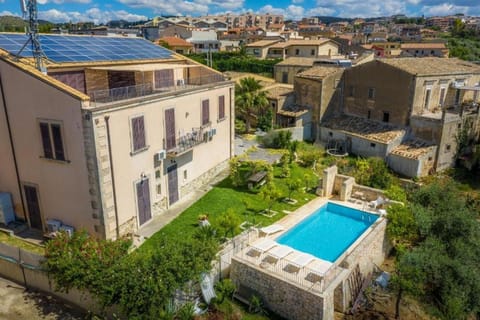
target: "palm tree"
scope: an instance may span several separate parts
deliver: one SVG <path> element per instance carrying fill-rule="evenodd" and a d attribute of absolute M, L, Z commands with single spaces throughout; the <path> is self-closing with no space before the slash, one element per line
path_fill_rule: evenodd
<path fill-rule="evenodd" d="M 250 118 L 253 115 L 257 115 L 261 112 L 268 106 L 268 102 L 267 97 L 265 91 L 261 91 L 262 87 L 259 80 L 252 77 L 241 78 L 239 85 L 238 82 L 235 86 L 235 103 L 237 114 L 242 116 L 245 120 L 247 134 L 250 130 L 251 125 Z"/>

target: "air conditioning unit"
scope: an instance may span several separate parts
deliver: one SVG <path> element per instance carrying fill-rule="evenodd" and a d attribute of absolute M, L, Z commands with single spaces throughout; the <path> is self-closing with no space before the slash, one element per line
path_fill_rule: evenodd
<path fill-rule="evenodd" d="M 50 219 L 46 221 L 47 227 L 48 234 L 49 233 L 51 233 L 59 231 L 62 226 L 62 222 L 60 220 L 54 219 Z"/>
<path fill-rule="evenodd" d="M 157 152 L 156 155 L 158 161 L 166 159 L 166 150 L 161 150 Z"/>
<path fill-rule="evenodd" d="M 74 227 L 66 225 L 62 225 L 61 227 L 60 225 L 59 231 L 65 232 L 70 237 L 72 237 L 74 232 Z"/>
<path fill-rule="evenodd" d="M 214 134 L 215 136 L 217 132 L 216 128 L 212 128 L 214 129 L 211 129 L 211 133 L 212 137 Z"/>

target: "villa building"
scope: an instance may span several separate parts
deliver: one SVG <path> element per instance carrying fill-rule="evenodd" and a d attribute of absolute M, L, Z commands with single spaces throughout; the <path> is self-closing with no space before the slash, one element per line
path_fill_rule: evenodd
<path fill-rule="evenodd" d="M 211 178 L 226 167 L 233 153 L 234 125 L 234 83 L 225 80 L 222 74 L 142 39 L 47 35 L 39 35 L 44 53 L 44 73 L 35 68 L 31 50 L 27 48 L 19 59 L 14 56 L 28 39 L 24 34 L 0 34 L 0 192 L 11 193 L 17 219 L 25 220 L 31 228 L 48 232 L 52 219 L 60 220 L 63 224 L 87 231 L 100 238 L 112 239 L 134 232 Z"/>
<path fill-rule="evenodd" d="M 319 39 L 317 40 L 290 40 L 285 42 L 277 41 L 271 41 L 263 40 L 246 45 L 246 53 L 253 56 L 261 59 L 268 58 L 278 58 L 285 59 L 291 57 L 314 58 L 338 56 L 339 44 L 332 40 L 328 39 Z"/>

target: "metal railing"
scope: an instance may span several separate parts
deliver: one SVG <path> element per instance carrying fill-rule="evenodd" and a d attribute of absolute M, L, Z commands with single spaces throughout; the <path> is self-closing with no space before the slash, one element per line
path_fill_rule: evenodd
<path fill-rule="evenodd" d="M 180 154 L 185 152 L 200 144 L 208 141 L 211 136 L 210 129 L 198 128 L 192 128 L 192 131 L 181 135 L 175 141 L 175 146 L 173 147 L 167 148 L 167 153 L 172 154 Z"/>
<path fill-rule="evenodd" d="M 92 102 L 95 103 L 109 103 L 129 99 L 143 97 L 148 95 L 159 94 L 170 92 L 174 92 L 182 90 L 190 90 L 202 86 L 225 81 L 224 75 L 219 74 L 213 74 L 204 76 L 192 77 L 184 79 L 178 79 L 171 81 L 164 85 L 160 84 L 160 87 L 155 87 L 153 83 L 147 83 L 131 86 L 122 87 L 109 89 L 97 90 L 94 91 L 89 94 Z"/>

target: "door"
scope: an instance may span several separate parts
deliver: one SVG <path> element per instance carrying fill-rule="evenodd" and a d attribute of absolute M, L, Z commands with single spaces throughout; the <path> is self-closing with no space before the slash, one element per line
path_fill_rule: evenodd
<path fill-rule="evenodd" d="M 151 219 L 150 193 L 149 192 L 149 179 L 144 179 L 136 184 L 137 200 L 139 220 L 139 225 L 143 225 L 143 224 Z"/>
<path fill-rule="evenodd" d="M 170 150 L 176 147 L 175 123 L 175 110 L 173 108 L 165 110 L 165 118 L 166 138 L 166 150 Z"/>
<path fill-rule="evenodd" d="M 178 201 L 179 198 L 178 193 L 178 181 L 177 170 L 177 166 L 176 164 L 167 168 L 168 180 L 169 203 L 169 205 L 171 205 Z"/>
<path fill-rule="evenodd" d="M 36 229 L 43 230 L 42 225 L 40 208 L 37 187 L 24 185 L 24 190 L 29 219 L 31 228 Z"/>

